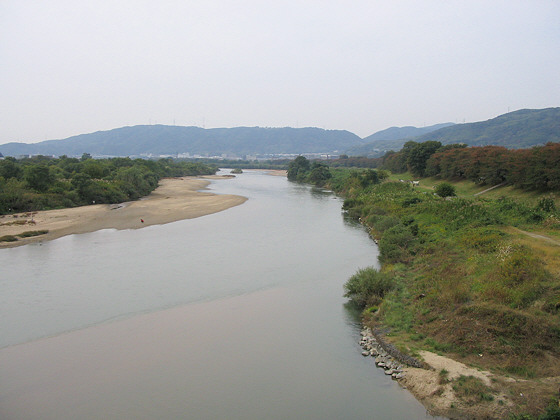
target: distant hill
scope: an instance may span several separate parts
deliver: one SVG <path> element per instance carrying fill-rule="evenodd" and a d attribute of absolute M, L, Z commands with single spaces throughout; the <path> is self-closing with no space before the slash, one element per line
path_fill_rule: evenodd
<path fill-rule="evenodd" d="M 30 154 L 80 156 L 84 153 L 89 153 L 94 156 L 123 156 L 168 155 L 185 154 L 207 156 L 220 156 L 224 154 L 236 156 L 276 154 L 335 153 L 363 143 L 357 135 L 344 130 L 325 130 L 317 128 L 272 128 L 250 127 L 224 128 L 206 129 L 195 127 L 156 125 L 140 125 L 74 136 L 60 140 L 50 140 L 32 144 L 18 143 L 9 143 L 0 145 L 0 152 L 7 156 L 14 156 Z"/>
<path fill-rule="evenodd" d="M 411 126 L 399 127 L 392 127 L 375 133 L 362 139 L 366 143 L 372 143 L 380 141 L 395 140 L 419 136 L 445 127 L 454 125 L 454 123 L 442 123 L 426 127 L 415 127 Z"/>
<path fill-rule="evenodd" d="M 560 108 L 547 108 L 538 110 L 527 109 L 511 112 L 483 122 L 460 124 L 445 123 L 422 128 L 410 127 L 393 127 L 373 134 L 363 139 L 346 130 L 325 130 L 317 128 L 278 128 L 244 127 L 206 129 L 195 127 L 156 125 L 140 125 L 80 135 L 61 140 L 50 140 L 32 144 L 20 143 L 9 143 L 0 145 L 0 156 L 35 155 L 33 154 L 80 156 L 85 152 L 95 156 L 125 156 L 170 155 L 185 154 L 207 156 L 219 156 L 223 155 L 243 157 L 256 155 L 322 153 L 343 153 L 353 156 L 379 157 L 389 150 L 399 151 L 405 142 L 412 140 L 419 142 L 434 140 L 444 144 L 463 143 L 470 146 L 499 145 L 511 148 L 526 148 L 551 142 L 560 142 Z"/>
<path fill-rule="evenodd" d="M 513 149 L 522 148 L 527 148 L 537 145 L 543 145 L 549 142 L 560 142 L 560 108 L 535 109 L 524 109 L 508 113 L 486 121 L 473 123 L 461 124 L 443 128 L 434 132 L 413 139 L 418 142 L 422 142 L 430 140 L 439 141 L 444 144 L 464 143 L 470 146 L 498 145 Z"/>
<path fill-rule="evenodd" d="M 463 124 L 443 124 L 427 127 L 437 129 L 416 136 L 391 139 L 390 136 L 397 136 L 401 133 L 414 132 L 406 130 L 408 127 L 390 129 L 381 131 L 363 139 L 367 144 L 354 147 L 346 151 L 347 155 L 376 157 L 381 156 L 387 151 L 391 150 L 398 151 L 408 141 L 422 142 L 431 140 L 438 141 L 444 144 L 463 143 L 472 146 L 497 145 L 509 148 L 527 148 L 552 142 L 560 142 L 560 108 L 547 108 L 545 109 L 524 109 L 508 113 L 486 121 Z"/>
<path fill-rule="evenodd" d="M 382 155 L 389 150 L 399 150 L 405 142 L 415 137 L 446 127 L 453 125 L 453 123 L 443 123 L 425 127 L 415 127 L 411 126 L 399 127 L 392 127 L 375 133 L 362 139 L 365 144 L 353 147 L 346 150 L 346 154 L 354 156 L 369 156 L 373 157 Z"/>

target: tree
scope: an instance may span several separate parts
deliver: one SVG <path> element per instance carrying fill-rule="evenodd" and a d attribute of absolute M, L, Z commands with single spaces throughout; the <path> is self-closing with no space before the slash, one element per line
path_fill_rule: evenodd
<path fill-rule="evenodd" d="M 42 164 L 39 164 L 26 167 L 24 173 L 24 178 L 28 185 L 32 188 L 39 192 L 44 192 L 47 190 L 54 180 L 50 173 L 48 166 Z"/>
<path fill-rule="evenodd" d="M 100 161 L 96 161 L 92 159 L 89 159 L 82 164 L 82 172 L 88 174 L 92 178 L 96 179 L 102 178 L 107 175 L 109 171 L 107 167 L 104 167 Z"/>
<path fill-rule="evenodd" d="M 84 173 L 76 173 L 72 178 L 71 182 L 72 186 L 78 193 L 81 198 L 85 201 L 89 201 L 88 192 L 88 188 L 92 185 L 93 181 L 89 175 Z"/>
<path fill-rule="evenodd" d="M 8 157 L 1 161 L 0 162 L 0 176 L 4 177 L 7 180 L 11 178 L 21 179 L 22 172 L 21 168 L 17 164 L 16 159 L 12 157 Z"/>
<path fill-rule="evenodd" d="M 379 241 L 380 261 L 387 263 L 403 262 L 410 256 L 409 249 L 414 245 L 415 237 L 410 227 L 400 223 L 386 230 Z"/>
<path fill-rule="evenodd" d="M 314 184 L 319 186 L 323 185 L 326 181 L 332 177 L 332 175 L 329 170 L 328 166 L 324 164 L 315 162 L 313 163 L 311 171 L 307 177 L 308 181 Z"/>
<path fill-rule="evenodd" d="M 413 147 L 412 147 L 408 153 L 407 164 L 410 171 L 416 176 L 423 177 L 425 173 L 426 168 L 428 159 L 443 145 L 438 141 L 427 141 L 422 143 L 418 143 Z"/>
<path fill-rule="evenodd" d="M 380 179 L 376 170 L 371 169 L 367 169 L 367 170 L 361 173 L 360 176 L 360 182 L 362 186 L 364 188 L 370 185 L 378 184 L 380 181 Z"/>
<path fill-rule="evenodd" d="M 388 151 L 382 159 L 382 167 L 385 169 L 390 171 L 394 173 L 401 173 L 406 172 L 407 168 L 406 166 L 407 156 L 405 152 L 403 151 L 396 152 L 392 151 Z"/>
<path fill-rule="evenodd" d="M 310 163 L 308 159 L 303 156 L 299 156 L 288 164 L 288 169 L 287 176 L 288 180 L 293 181 L 303 181 L 303 180 L 307 173 L 310 169 Z"/>
<path fill-rule="evenodd" d="M 441 197 L 445 197 L 456 196 L 456 194 L 455 187 L 452 185 L 446 182 L 438 184 L 435 188 L 435 193 Z"/>

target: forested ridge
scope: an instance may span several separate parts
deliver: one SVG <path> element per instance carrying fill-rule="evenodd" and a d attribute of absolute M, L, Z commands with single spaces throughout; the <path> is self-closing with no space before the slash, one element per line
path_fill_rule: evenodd
<path fill-rule="evenodd" d="M 471 146 L 479 146 L 494 145 L 512 148 L 525 148 L 550 142 L 560 142 L 560 107 L 540 109 L 523 109 L 507 113 L 485 121 L 454 125 L 421 136 L 413 140 L 418 142 L 433 141 L 439 141 L 444 144 L 459 143 L 464 143 Z"/>
<path fill-rule="evenodd" d="M 406 141 L 411 140 L 420 143 L 431 141 L 437 141 L 445 145 L 450 144 L 463 144 L 469 146 L 485 146 L 490 145 L 506 147 L 510 149 L 527 148 L 537 145 L 543 145 L 550 142 L 560 142 L 560 108 L 533 109 L 524 109 L 507 113 L 485 121 L 458 124 L 442 127 L 425 134 L 418 133 L 415 137 L 408 137 L 405 133 L 399 138 L 384 135 L 385 131 L 391 132 L 393 130 L 384 130 L 364 139 L 372 142 L 346 150 L 348 154 L 357 154 L 378 157 L 390 150 L 396 151 L 402 148 Z"/>
<path fill-rule="evenodd" d="M 7 143 L 0 146 L 0 152 L 7 156 L 32 155 L 34 154 L 80 156 L 84 150 L 97 157 L 108 156 L 177 155 L 187 153 L 191 156 L 197 155 L 206 156 L 220 156 L 224 154 L 242 157 L 246 155 L 271 154 L 316 153 L 331 153 L 336 150 L 344 150 L 352 146 L 362 144 L 361 138 L 345 130 L 326 130 L 312 127 L 292 128 L 288 127 L 278 128 L 252 127 L 209 128 L 156 125 L 141 125 L 79 135 L 59 140 L 49 140 L 36 143 Z"/>
<path fill-rule="evenodd" d="M 156 188 L 160 178 L 193 175 L 214 174 L 217 170 L 216 166 L 206 164 L 180 161 L 170 159 L 150 160 L 123 158 L 101 159 L 93 159 L 88 154 L 84 154 L 81 159 L 63 156 L 57 159 L 43 156 L 20 159 L 9 157 L 0 160 L 0 214 L 26 212 L 59 208 L 73 207 L 90 204 L 117 203 L 137 199 L 148 194 Z"/>

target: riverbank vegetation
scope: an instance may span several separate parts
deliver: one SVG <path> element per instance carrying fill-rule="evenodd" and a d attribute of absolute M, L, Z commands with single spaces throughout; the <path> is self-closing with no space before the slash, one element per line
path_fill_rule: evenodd
<path fill-rule="evenodd" d="M 523 380 L 560 376 L 560 214 L 549 197 L 544 197 L 533 207 L 505 197 L 494 200 L 459 198 L 448 200 L 400 182 L 387 182 L 366 188 L 354 187 L 346 197 L 344 208 L 349 214 L 363 222 L 378 241 L 382 268 L 378 274 L 391 279 L 393 289 L 382 296 L 376 290 L 374 282 L 362 287 L 359 302 L 364 302 L 369 322 L 390 327 L 392 341 L 407 353 L 415 355 L 421 348 L 451 354 L 462 361 Z M 516 399 L 520 410 L 539 412 L 557 393 L 556 387 L 550 387 L 547 393 L 529 398 Z M 552 241 L 528 236 L 524 231 L 535 231 L 546 234 Z"/>
<path fill-rule="evenodd" d="M 364 321 L 373 328 L 379 327 L 390 328 L 389 339 L 403 352 L 417 357 L 421 349 L 438 352 L 471 365 L 489 370 L 506 379 L 495 386 L 508 393 L 511 413 L 538 415 L 551 403 L 558 404 L 558 379 L 560 372 L 560 219 L 558 186 L 555 182 L 558 166 L 553 159 L 541 160 L 535 158 L 533 168 L 525 173 L 541 174 L 532 178 L 534 182 L 517 183 L 509 175 L 497 178 L 482 177 L 483 169 L 473 178 L 452 177 L 441 187 L 443 177 L 421 178 L 431 174 L 433 157 L 484 148 L 451 147 L 443 150 L 434 143 L 417 150 L 413 159 L 405 161 L 409 172 L 394 176 L 383 170 L 361 169 L 330 169 L 330 177 L 322 182 L 345 198 L 343 208 L 349 216 L 361 221 L 379 243 L 381 268 L 377 271 L 372 267 L 360 270 L 345 284 L 345 294 L 364 308 Z M 545 153 L 552 157 L 558 149 L 556 145 L 548 145 L 530 152 L 531 156 Z M 303 176 L 298 170 L 296 180 L 309 181 L 310 164 Z M 495 183 L 502 185 L 486 195 L 480 193 Z M 529 160 L 527 151 L 515 151 Z M 547 174 L 547 182 L 542 182 L 542 174 Z"/>
<path fill-rule="evenodd" d="M 102 159 L 93 159 L 85 153 L 81 159 L 64 157 L 54 158 L 39 156 L 23 159 L 5 158 L 0 161 L 0 214 L 5 214 L 81 206 L 88 204 L 115 203 L 134 200 L 147 195 L 156 188 L 160 179 L 164 177 L 172 177 L 214 174 L 217 170 L 216 166 L 200 163 L 176 161 L 170 159 L 150 160 L 122 158 Z"/>

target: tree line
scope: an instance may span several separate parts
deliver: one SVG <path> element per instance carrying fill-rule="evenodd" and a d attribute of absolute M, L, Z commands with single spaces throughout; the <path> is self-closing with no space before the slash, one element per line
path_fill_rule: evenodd
<path fill-rule="evenodd" d="M 123 158 L 99 159 L 92 159 L 89 154 L 84 154 L 81 159 L 64 156 L 57 158 L 42 156 L 20 159 L 9 157 L 0 160 L 0 214 L 3 214 L 79 206 L 88 204 L 115 203 L 137 199 L 148 194 L 156 188 L 160 178 L 193 175 L 214 174 L 217 170 L 216 166 L 206 164 L 168 159 L 152 160 Z"/>
<path fill-rule="evenodd" d="M 421 143 L 408 141 L 399 152 L 388 152 L 382 159 L 383 163 L 381 167 L 395 173 L 402 173 L 408 171 L 418 177 L 433 176 L 445 179 L 466 179 L 481 185 L 495 185 L 503 183 L 527 190 L 548 191 L 555 191 L 560 190 L 560 143 L 548 143 L 543 146 L 537 146 L 527 149 L 519 149 L 513 150 L 498 146 L 468 147 L 464 145 L 455 144 L 443 146 L 439 141 L 429 141 Z"/>

